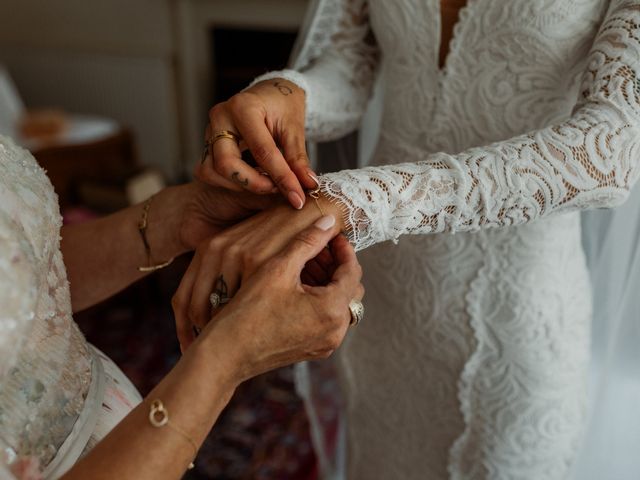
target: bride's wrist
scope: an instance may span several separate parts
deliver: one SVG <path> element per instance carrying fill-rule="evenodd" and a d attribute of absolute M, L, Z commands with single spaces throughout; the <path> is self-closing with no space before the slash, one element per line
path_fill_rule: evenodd
<path fill-rule="evenodd" d="M 317 218 L 324 215 L 330 215 L 334 217 L 341 231 L 345 232 L 349 226 L 347 224 L 345 220 L 345 215 L 346 207 L 337 199 L 330 199 L 321 191 L 315 191 L 308 194 L 308 197 L 304 208 L 311 210 L 316 214 Z"/>

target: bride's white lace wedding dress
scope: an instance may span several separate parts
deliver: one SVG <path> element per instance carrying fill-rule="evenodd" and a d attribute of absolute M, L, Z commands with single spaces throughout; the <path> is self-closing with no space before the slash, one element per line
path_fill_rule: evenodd
<path fill-rule="evenodd" d="M 343 203 L 353 241 L 361 253 L 367 291 L 365 322 L 352 332 L 337 356 L 348 424 L 348 479 L 566 479 L 580 442 L 585 419 L 586 379 L 589 352 L 590 290 L 580 239 L 580 209 L 613 207 L 624 201 L 640 172 L 640 2 L 621 0 L 469 0 L 459 18 L 444 69 L 438 69 L 440 0 L 321 0 L 308 44 L 304 46 L 299 69 L 269 73 L 256 81 L 285 76 L 307 91 L 307 135 L 314 140 L 334 139 L 358 127 L 376 72 L 382 73 L 384 101 L 380 136 L 372 167 L 322 175 L 324 194 Z"/>
<path fill-rule="evenodd" d="M 0 135 L 0 480 L 33 480 L 58 478 L 84 453 L 90 449 L 114 427 L 141 399 L 136 389 L 111 360 L 87 343 L 73 320 L 67 276 L 60 248 L 60 230 L 62 222 L 55 193 L 46 175 L 29 152 L 19 147 L 10 139 Z"/>

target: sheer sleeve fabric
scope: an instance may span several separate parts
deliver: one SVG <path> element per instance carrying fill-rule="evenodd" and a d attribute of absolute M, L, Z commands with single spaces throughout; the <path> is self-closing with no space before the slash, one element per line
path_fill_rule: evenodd
<path fill-rule="evenodd" d="M 455 155 L 406 150 L 396 152 L 399 159 L 413 162 L 327 174 L 321 177 L 324 194 L 345 206 L 345 216 L 353 242 L 358 250 L 386 240 L 395 240 L 402 234 L 472 231 L 487 228 L 522 224 L 554 213 L 581 209 L 611 207 L 622 204 L 639 174 L 640 142 L 640 1 L 613 0 L 590 52 L 578 102 L 569 120 L 530 133 L 484 147 L 471 149 Z"/>
<path fill-rule="evenodd" d="M 21 233 L 20 227 L 15 223 L 4 213 L 0 210 L 0 390 L 8 380 L 22 346 L 30 331 L 33 324 L 36 307 L 38 281 L 34 270 L 35 260 L 31 246 Z M 10 464 L 16 459 L 7 457 L 9 450 L 3 448 L 0 452 L 0 479 L 12 479 Z M 26 472 L 18 477 L 26 479 L 35 478 Z M 0 447 L 3 447 L 2 432 L 0 429 Z"/>
<path fill-rule="evenodd" d="M 305 120 L 307 139 L 311 141 L 326 141 L 338 139 L 351 132 L 357 128 L 364 113 L 371 94 L 379 61 L 379 51 L 369 23 L 368 6 L 366 0 L 333 0 L 325 2 L 316 14 L 325 17 L 322 25 L 331 26 L 335 31 L 330 36 L 328 44 L 317 57 L 306 59 L 299 69 L 270 72 L 256 79 L 252 84 L 274 78 L 284 78 L 293 82 L 306 92 L 306 116 Z"/>

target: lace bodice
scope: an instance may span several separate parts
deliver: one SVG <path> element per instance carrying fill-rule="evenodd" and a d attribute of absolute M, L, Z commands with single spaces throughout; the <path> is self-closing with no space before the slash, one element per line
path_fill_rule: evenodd
<path fill-rule="evenodd" d="M 29 153 L 15 145 L 10 139 L 0 136 L 0 448 L 0 466 L 25 458 L 35 461 L 37 470 L 44 470 L 71 431 L 82 409 L 91 380 L 91 363 L 87 344 L 72 318 L 69 289 L 59 244 L 61 221 L 55 194 L 45 174 Z"/>
<path fill-rule="evenodd" d="M 640 87 L 638 76 L 640 49 L 640 13 L 637 1 L 612 0 L 605 13 L 606 2 L 594 0 L 559 1 L 523 0 L 508 3 L 470 0 L 460 14 L 444 70 L 437 69 L 438 1 L 343 0 L 326 2 L 320 14 L 333 19 L 337 28 L 324 52 L 297 71 L 273 72 L 257 80 L 281 75 L 295 82 L 307 92 L 307 129 L 310 139 L 334 139 L 356 128 L 365 108 L 376 69 L 383 68 L 385 87 L 385 101 L 381 139 L 376 161 L 380 166 L 322 176 L 324 193 L 346 205 L 346 217 L 358 249 L 405 234 L 466 231 L 520 224 L 561 211 L 614 206 L 624 201 L 639 174 L 640 118 Z M 535 130 L 523 133 L 529 115 L 540 123 Z M 493 138 L 494 144 L 476 147 L 478 140 Z M 461 146 L 471 147 L 455 153 Z"/>

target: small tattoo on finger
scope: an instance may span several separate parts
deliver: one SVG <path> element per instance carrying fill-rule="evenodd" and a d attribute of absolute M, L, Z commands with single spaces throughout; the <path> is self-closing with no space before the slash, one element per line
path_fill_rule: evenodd
<path fill-rule="evenodd" d="M 245 187 L 249 186 L 249 180 L 247 179 L 243 179 L 240 177 L 240 173 L 236 171 L 237 172 L 233 172 L 231 176 L 231 180 Z"/>

